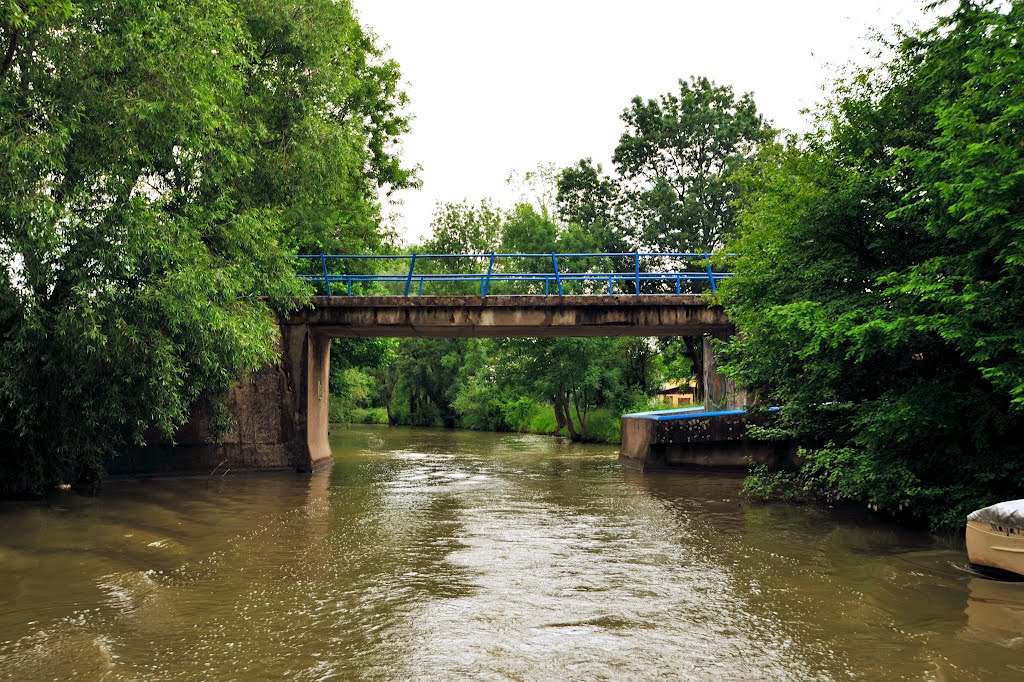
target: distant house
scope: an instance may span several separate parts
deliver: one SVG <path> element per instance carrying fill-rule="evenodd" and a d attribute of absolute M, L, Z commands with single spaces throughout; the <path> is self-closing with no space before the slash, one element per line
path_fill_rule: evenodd
<path fill-rule="evenodd" d="M 678 384 L 667 384 L 663 385 L 662 390 L 658 391 L 656 395 L 661 401 L 669 403 L 675 407 L 693 405 L 695 402 L 695 397 L 696 379 L 690 379 L 688 383 Z"/>

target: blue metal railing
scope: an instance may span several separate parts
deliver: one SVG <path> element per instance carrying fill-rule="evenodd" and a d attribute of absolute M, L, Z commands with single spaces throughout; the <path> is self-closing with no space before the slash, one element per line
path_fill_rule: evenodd
<path fill-rule="evenodd" d="M 745 408 L 741 409 L 706 411 L 706 407 L 692 407 L 624 414 L 623 418 L 645 419 L 656 421 L 673 421 L 748 414 L 749 410 Z M 767 407 L 765 411 L 773 413 L 783 409 L 778 406 Z"/>
<path fill-rule="evenodd" d="M 354 286 L 364 289 L 361 285 L 371 283 L 397 283 L 402 287 L 404 296 L 410 296 L 415 283 L 417 295 L 423 295 L 425 284 L 441 282 L 476 282 L 481 296 L 488 296 L 494 282 L 543 284 L 543 296 L 555 292 L 562 296 L 570 283 L 590 283 L 589 287 L 583 286 L 583 293 L 595 295 L 641 295 L 644 283 L 659 282 L 657 294 L 698 295 L 703 292 L 694 291 L 694 284 L 705 285 L 712 293 L 717 291 L 718 282 L 733 275 L 729 272 L 714 272 L 708 253 L 654 253 L 634 251 L 626 253 L 504 253 L 380 255 L 348 254 L 305 254 L 296 256 L 302 260 L 319 261 L 317 272 L 298 273 L 299 278 L 314 283 L 322 283 L 327 296 L 334 296 L 333 284 L 344 284 L 346 294 L 352 297 Z M 581 258 L 632 258 L 632 272 L 595 272 L 591 270 L 573 273 L 566 266 L 566 260 Z M 409 262 L 408 270 L 396 273 L 379 273 L 331 272 L 330 264 L 359 260 Z M 452 259 L 474 259 L 486 261 L 486 270 L 482 272 L 416 272 L 417 263 L 426 260 L 443 262 Z M 503 259 L 539 259 L 543 262 L 550 261 L 550 269 L 534 272 L 505 272 L 497 265 Z M 690 269 L 682 268 L 668 272 L 645 272 L 641 266 L 641 259 L 670 259 L 682 265 L 696 261 Z"/>

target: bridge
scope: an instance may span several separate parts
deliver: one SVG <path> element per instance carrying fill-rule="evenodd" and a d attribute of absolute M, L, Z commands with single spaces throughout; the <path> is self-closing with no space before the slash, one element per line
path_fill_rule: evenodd
<path fill-rule="evenodd" d="M 307 305 L 281 321 L 281 363 L 264 368 L 232 389 L 227 404 L 238 425 L 220 443 L 209 436 L 212 414 L 199 406 L 170 446 L 154 446 L 132 453 L 119 468 L 153 471 L 280 470 L 312 471 L 330 461 L 327 412 L 331 338 L 408 337 L 537 337 L 690 335 L 704 337 L 706 402 L 715 407 L 734 408 L 739 400 L 734 386 L 717 372 L 709 337 L 725 338 L 734 332 L 728 318 L 705 295 L 731 274 L 713 271 L 709 254 L 678 253 L 660 254 L 635 252 L 608 254 L 432 254 L 400 256 L 315 254 L 299 256 L 300 261 L 317 266 L 314 271 L 300 271 L 297 276 L 318 289 Z M 524 265 L 540 261 L 551 268 L 526 270 Z M 631 260 L 631 271 L 608 268 Z M 479 264 L 475 272 L 461 266 L 467 262 Z"/>

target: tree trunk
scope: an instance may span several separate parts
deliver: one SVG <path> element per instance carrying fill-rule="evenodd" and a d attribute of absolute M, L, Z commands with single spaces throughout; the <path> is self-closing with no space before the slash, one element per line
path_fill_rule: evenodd
<path fill-rule="evenodd" d="M 556 420 L 556 428 L 551 433 L 551 435 L 559 435 L 565 426 L 565 418 L 564 411 L 560 402 L 557 394 L 552 397 L 552 399 Z"/>
<path fill-rule="evenodd" d="M 0 83 L 5 78 L 13 63 L 14 56 L 17 49 L 19 33 L 17 28 L 12 31 L 10 42 L 2 63 L 0 66 Z"/>
<path fill-rule="evenodd" d="M 580 432 L 581 440 L 587 441 L 588 437 L 586 427 L 586 409 L 585 407 L 581 414 L 580 406 L 580 402 L 577 395 L 575 402 L 576 415 L 580 425 Z"/>
<path fill-rule="evenodd" d="M 697 350 L 698 342 L 702 342 L 701 337 L 689 336 L 684 336 L 683 338 L 696 380 L 696 385 L 694 393 L 694 398 L 695 402 L 703 402 L 705 394 L 703 359 Z"/>
<path fill-rule="evenodd" d="M 572 419 L 570 401 L 567 393 L 560 393 L 556 398 L 556 415 L 560 408 L 565 419 L 565 425 L 568 429 L 570 437 L 572 441 L 579 441 L 580 437 L 576 429 Z"/>

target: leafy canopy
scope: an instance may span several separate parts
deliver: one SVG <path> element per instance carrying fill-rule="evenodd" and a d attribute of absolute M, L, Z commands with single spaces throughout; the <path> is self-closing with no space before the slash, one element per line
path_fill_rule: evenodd
<path fill-rule="evenodd" d="M 154 429 L 170 435 L 197 399 L 223 397 L 233 381 L 275 359 L 277 333 L 272 313 L 287 309 L 308 292 L 295 281 L 295 250 L 342 249 L 378 243 L 378 191 L 410 186 L 416 179 L 390 151 L 406 126 L 396 64 L 383 56 L 346 2 L 231 0 L 71 0 L 40 2 L 0 3 L 0 306 L 0 493 L 34 490 L 62 481 L 97 480 L 107 459 Z"/>
<path fill-rule="evenodd" d="M 808 462 L 788 483 L 790 493 L 860 501 L 892 513 L 907 512 L 940 525 L 959 525 L 966 512 L 994 501 L 1020 497 L 1024 470 L 1024 247 L 1024 66 L 1019 53 L 1024 36 L 1024 3 L 964 2 L 931 29 L 901 37 L 887 62 L 838 85 L 833 99 L 818 112 L 817 130 L 805 138 L 767 149 L 741 181 L 746 190 L 733 250 L 740 255 L 735 278 L 722 287 L 723 302 L 741 332 L 724 350 L 724 370 L 771 402 L 783 404 L 783 433 L 796 437 Z"/>

